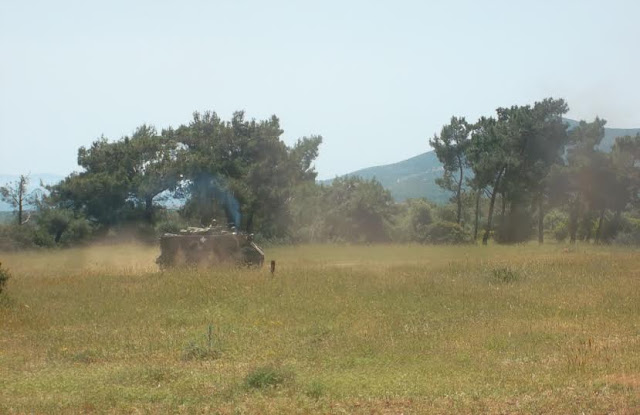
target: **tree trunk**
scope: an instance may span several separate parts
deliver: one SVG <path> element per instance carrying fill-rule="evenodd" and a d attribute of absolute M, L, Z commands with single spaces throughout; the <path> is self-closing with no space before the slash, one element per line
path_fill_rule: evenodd
<path fill-rule="evenodd" d="M 479 221 L 479 217 L 480 211 L 479 213 L 480 200 L 482 189 L 478 189 L 476 197 L 475 212 L 474 233 L 474 243 L 477 239 Z"/>
<path fill-rule="evenodd" d="M 27 183 L 28 185 L 28 180 L 25 176 L 21 175 L 19 180 L 18 187 L 18 196 L 17 200 L 18 210 L 18 224 L 19 226 L 23 225 L 23 208 Z"/>
<path fill-rule="evenodd" d="M 505 219 L 506 203 L 506 199 L 504 193 L 501 193 L 501 211 L 500 226 L 503 231 L 504 229 Z"/>
<path fill-rule="evenodd" d="M 621 214 L 621 210 L 617 209 L 615 213 L 613 221 L 614 225 L 613 233 L 612 237 L 614 238 L 617 237 L 620 228 Z"/>
<path fill-rule="evenodd" d="M 253 208 L 250 213 L 249 213 L 247 217 L 246 232 L 250 234 L 251 232 L 252 234 L 253 220 Z"/>
<path fill-rule="evenodd" d="M 22 219 L 23 215 L 23 205 L 22 194 L 19 195 L 18 208 L 18 225 L 22 225 L 23 223 Z"/>
<path fill-rule="evenodd" d="M 570 210 L 569 226 L 570 242 L 573 245 L 576 241 L 576 237 L 578 225 L 578 218 L 579 202 L 577 199 L 573 203 L 573 205 Z"/>
<path fill-rule="evenodd" d="M 595 243 L 597 244 L 600 242 L 601 238 L 601 234 L 602 226 L 604 218 L 605 213 L 605 209 L 603 208 L 601 211 L 599 218 L 598 225 L 596 232 L 595 239 Z"/>
<path fill-rule="evenodd" d="M 492 224 L 492 219 L 496 196 L 497 196 L 499 184 L 501 179 L 504 172 L 504 168 L 500 170 L 500 171 L 494 183 L 493 190 L 490 202 L 487 223 L 483 237 L 482 244 L 487 245 Z"/>
<path fill-rule="evenodd" d="M 459 166 L 460 170 L 459 179 L 457 189 L 457 223 L 459 224 L 461 223 L 462 205 L 461 194 L 461 190 L 463 178 L 463 169 L 460 157 L 458 157 Z"/>
<path fill-rule="evenodd" d="M 538 198 L 538 240 L 539 244 L 543 244 L 544 242 L 544 229 L 543 222 L 544 218 L 543 201 L 543 196 L 541 193 Z"/>
<path fill-rule="evenodd" d="M 151 223 L 153 218 L 153 196 L 151 196 L 147 195 L 146 197 L 145 195 L 145 215 L 144 213 L 145 218 L 148 223 Z"/>
<path fill-rule="evenodd" d="M 587 227 L 587 231 L 586 234 L 584 238 L 584 241 L 589 242 L 591 238 L 592 229 L 592 225 L 590 221 L 589 222 Z"/>

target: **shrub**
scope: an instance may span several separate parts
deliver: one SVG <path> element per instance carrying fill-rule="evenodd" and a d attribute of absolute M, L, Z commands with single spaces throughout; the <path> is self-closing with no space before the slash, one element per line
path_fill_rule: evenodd
<path fill-rule="evenodd" d="M 2 293 L 7 282 L 10 278 L 11 276 L 8 270 L 3 268 L 2 269 L 2 264 L 0 262 L 0 293 Z"/>
<path fill-rule="evenodd" d="M 293 378 L 293 373 L 287 369 L 270 365 L 259 367 L 250 372 L 245 378 L 245 383 L 247 387 L 258 389 L 261 389 L 269 387 L 276 387 L 285 383 Z"/>
<path fill-rule="evenodd" d="M 458 244 L 465 243 L 470 241 L 470 235 L 458 224 L 454 222 L 447 222 L 439 221 L 426 226 L 426 242 L 437 244 Z"/>
<path fill-rule="evenodd" d="M 165 233 L 178 233 L 182 229 L 186 228 L 188 225 L 187 221 L 182 218 L 177 211 L 170 211 L 168 210 L 163 212 L 160 218 L 155 225 L 155 230 L 158 235 L 161 235 Z"/>
<path fill-rule="evenodd" d="M 439 221 L 446 222 L 451 222 L 456 223 L 457 217 L 457 211 L 455 206 L 451 204 L 446 205 L 437 206 L 437 217 Z"/>
<path fill-rule="evenodd" d="M 504 217 L 497 216 L 497 224 L 495 232 L 495 240 L 500 243 L 517 243 L 529 241 L 534 231 L 534 223 L 531 212 L 526 207 L 520 206 L 516 206 L 506 213 Z"/>
<path fill-rule="evenodd" d="M 33 241 L 37 246 L 49 247 L 57 245 L 66 246 L 70 246 L 82 241 L 86 240 L 94 233 L 94 228 L 91 222 L 84 217 L 75 213 L 71 209 L 46 207 L 40 210 L 37 218 L 38 228 L 33 237 Z"/>
<path fill-rule="evenodd" d="M 30 223 L 19 226 L 14 224 L 10 225 L 4 225 L 0 226 L 0 250 L 11 251 L 34 248 L 37 246 L 34 242 L 37 228 Z"/>
<path fill-rule="evenodd" d="M 557 227 L 554 232 L 554 236 L 557 242 L 563 242 L 567 238 L 569 233 L 566 225 L 562 225 L 562 226 Z"/>
<path fill-rule="evenodd" d="M 428 226 L 433 223 L 432 205 L 424 199 L 418 199 L 409 201 L 408 215 L 409 227 L 408 231 L 410 240 L 415 242 L 424 243 L 428 241 Z"/>
<path fill-rule="evenodd" d="M 614 240 L 614 244 L 623 245 L 636 246 L 640 245 L 640 232 L 628 231 L 618 233 Z"/>

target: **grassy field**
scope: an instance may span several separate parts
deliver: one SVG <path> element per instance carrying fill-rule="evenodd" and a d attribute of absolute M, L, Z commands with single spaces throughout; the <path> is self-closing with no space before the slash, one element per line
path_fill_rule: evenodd
<path fill-rule="evenodd" d="M 266 268 L 258 270 L 236 269 L 157 271 L 154 262 L 158 250 L 150 247 L 123 245 L 37 253 L 0 254 L 0 260 L 13 275 L 0 299 L 0 413 L 102 412 L 353 413 L 640 413 L 640 253 L 629 249 L 584 246 L 571 249 L 556 245 L 440 247 L 420 246 L 306 246 L 268 249 L 267 260 L 276 259 L 278 268 L 273 278 Z"/>

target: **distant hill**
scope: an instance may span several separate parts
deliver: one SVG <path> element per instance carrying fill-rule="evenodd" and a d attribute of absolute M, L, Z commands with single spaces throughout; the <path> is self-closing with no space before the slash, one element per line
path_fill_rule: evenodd
<path fill-rule="evenodd" d="M 433 151 L 429 151 L 400 162 L 386 165 L 371 167 L 359 170 L 347 174 L 344 176 L 357 176 L 367 179 L 376 178 L 391 194 L 396 201 L 403 201 L 410 198 L 425 198 L 438 203 L 446 203 L 451 196 L 450 192 L 445 192 L 435 184 L 435 179 L 442 176 L 443 168 Z M 605 135 L 600 146 L 603 150 L 609 151 L 612 147 L 615 139 L 620 136 L 640 134 L 640 128 L 632 129 L 605 128 Z M 566 120 L 570 127 L 574 127 L 579 123 L 572 120 Z M 331 183 L 330 179 L 324 183 Z"/>
<path fill-rule="evenodd" d="M 396 201 L 402 201 L 411 198 L 420 198 L 425 197 L 434 202 L 444 203 L 449 199 L 450 194 L 441 189 L 435 182 L 436 178 L 441 177 L 443 168 L 434 151 L 429 151 L 400 162 L 386 165 L 371 167 L 355 171 L 344 176 L 357 176 L 367 179 L 375 178 L 388 190 Z M 325 182 L 330 183 L 331 179 Z"/>

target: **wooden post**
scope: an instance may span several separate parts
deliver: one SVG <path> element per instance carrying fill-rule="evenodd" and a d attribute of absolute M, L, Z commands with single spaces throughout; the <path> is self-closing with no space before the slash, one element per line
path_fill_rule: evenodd
<path fill-rule="evenodd" d="M 276 263 L 276 261 L 275 260 L 271 260 L 270 265 L 270 271 L 273 275 L 275 273 Z"/>

